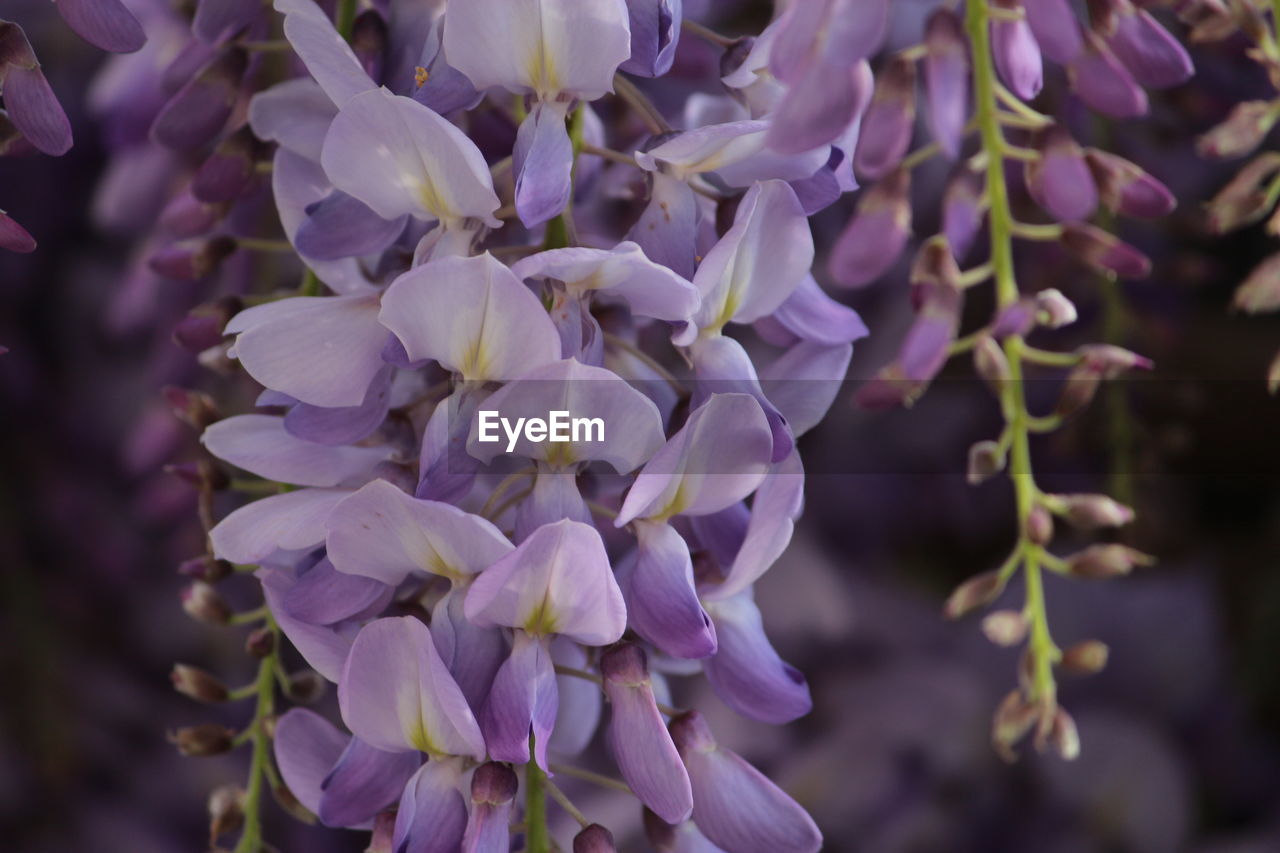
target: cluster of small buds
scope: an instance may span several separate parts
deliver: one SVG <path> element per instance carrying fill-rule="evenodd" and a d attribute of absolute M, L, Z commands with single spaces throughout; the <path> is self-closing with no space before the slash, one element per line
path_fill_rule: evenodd
<path fill-rule="evenodd" d="M 1209 230 L 1222 234 L 1247 227 L 1266 219 L 1265 231 L 1272 237 L 1280 237 L 1280 153 L 1266 150 L 1256 153 L 1280 118 L 1280 15 L 1275 6 L 1241 1 L 1218 6 L 1205 3 L 1190 4 L 1197 12 L 1191 38 L 1200 42 L 1222 41 L 1241 33 L 1255 44 L 1247 53 L 1266 70 L 1269 81 L 1278 94 L 1269 100 L 1251 100 L 1236 104 L 1224 120 L 1200 137 L 1196 148 L 1203 157 L 1230 161 L 1254 155 L 1205 206 Z M 1263 260 L 1237 288 L 1232 306 L 1250 314 L 1269 313 L 1280 309 L 1280 252 Z M 1276 353 L 1267 372 L 1268 387 L 1274 395 L 1280 388 L 1280 352 Z"/>

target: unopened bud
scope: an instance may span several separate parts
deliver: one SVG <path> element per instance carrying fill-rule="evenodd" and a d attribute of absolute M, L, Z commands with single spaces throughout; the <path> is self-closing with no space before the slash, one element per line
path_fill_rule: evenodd
<path fill-rule="evenodd" d="M 616 853 L 616 847 L 611 833 L 605 828 L 598 824 L 591 824 L 583 829 L 573 840 L 573 853 Z"/>
<path fill-rule="evenodd" d="M 859 287 L 869 284 L 888 271 L 904 249 L 911 231 L 912 215 L 910 199 L 910 173 L 903 169 L 896 169 L 861 195 L 854 215 L 833 246 L 827 266 L 835 280 L 846 287 Z"/>
<path fill-rule="evenodd" d="M 1176 199 L 1166 186 L 1129 160 L 1096 148 L 1086 150 L 1086 161 L 1097 185 L 1102 202 L 1110 210 L 1119 214 L 1140 218 L 1157 218 L 1169 214 L 1176 206 Z"/>
<path fill-rule="evenodd" d="M 263 627 L 251 632 L 246 639 L 245 649 L 247 654 L 256 659 L 262 659 L 271 654 L 275 647 L 275 634 L 269 628 Z"/>
<path fill-rule="evenodd" d="M 988 614 L 981 623 L 981 629 L 989 641 L 996 645 L 1004 647 L 1011 647 L 1020 644 L 1026 637 L 1029 626 L 1026 619 L 1020 612 L 1012 610 L 1000 610 Z"/>
<path fill-rule="evenodd" d="M 1267 381 L 1268 390 L 1273 396 L 1280 388 L 1280 352 L 1277 352 L 1268 366 Z"/>
<path fill-rule="evenodd" d="M 1126 525 L 1134 519 L 1134 513 L 1132 509 L 1104 495 L 1098 494 L 1053 495 L 1052 499 L 1055 509 L 1059 510 L 1073 526 L 1085 530 Z"/>
<path fill-rule="evenodd" d="M 1082 150 L 1065 127 L 1055 124 L 1037 134 L 1035 142 L 1040 156 L 1025 163 L 1024 171 L 1026 184 L 1033 199 L 1056 220 L 1067 222 L 1083 220 L 1092 215 L 1098 204 L 1098 191 Z"/>
<path fill-rule="evenodd" d="M 1154 558 L 1127 546 L 1116 544 L 1097 544 L 1089 547 L 1066 558 L 1069 573 L 1078 577 L 1096 579 L 1105 579 L 1129 574 L 1134 567 L 1151 565 L 1155 562 Z"/>
<path fill-rule="evenodd" d="M 1254 158 L 1239 171 L 1206 205 L 1209 230 L 1221 234 L 1247 226 L 1267 215 L 1275 203 L 1270 196 L 1269 187 L 1280 168 L 1280 155 L 1275 152 L 1266 152 Z"/>
<path fill-rule="evenodd" d="M 1010 367 L 1007 359 L 999 344 L 992 337 L 984 337 L 977 342 L 974 351 L 974 367 L 979 376 L 989 384 L 999 394 L 1004 383 L 1010 379 Z"/>
<path fill-rule="evenodd" d="M 989 479 L 1004 469 L 1006 462 L 1006 452 L 996 441 L 984 440 L 975 443 L 970 448 L 968 457 L 967 480 L 970 485 L 977 485 Z"/>
<path fill-rule="evenodd" d="M 219 837 L 236 831 L 242 825 L 244 816 L 243 807 L 245 790 L 235 785 L 224 785 L 214 789 L 210 794 L 207 805 L 210 820 L 209 827 L 211 845 Z"/>
<path fill-rule="evenodd" d="M 1062 243 L 1070 251 L 1095 270 L 1104 273 L 1113 273 L 1123 278 L 1144 278 L 1151 273 L 1151 261 L 1143 253 L 1108 232 L 1089 224 L 1076 222 L 1063 225 Z"/>
<path fill-rule="evenodd" d="M 203 581 L 195 581 L 183 590 L 181 594 L 182 607 L 188 615 L 199 621 L 211 624 L 225 624 L 230 620 L 231 608 L 213 586 Z"/>
<path fill-rule="evenodd" d="M 1025 523 L 1025 533 L 1028 540 L 1035 545 L 1044 546 L 1050 543 L 1053 537 L 1054 527 L 1051 514 L 1045 507 L 1037 505 L 1028 513 Z"/>
<path fill-rule="evenodd" d="M 316 823 L 316 816 L 309 811 L 297 798 L 284 782 L 273 785 L 272 794 L 278 805 L 295 819 L 305 824 L 312 825 Z M 391 849 L 389 845 L 385 849 L 389 853 Z M 378 833 L 375 827 L 375 838 Z"/>
<path fill-rule="evenodd" d="M 1062 708 L 1057 708 L 1054 715 L 1047 742 L 1064 760 L 1074 760 L 1080 755 L 1080 742 L 1077 726 L 1071 715 Z"/>
<path fill-rule="evenodd" d="M 600 657 L 600 671 L 604 679 L 609 682 L 629 686 L 639 686 L 649 681 L 646 654 L 640 646 L 632 643 L 624 643 L 608 649 Z"/>
<path fill-rule="evenodd" d="M 230 486 L 230 479 L 224 470 L 212 461 L 207 459 L 194 462 L 177 463 L 165 466 L 163 470 L 197 489 L 209 489 L 213 491 L 220 491 Z"/>
<path fill-rule="evenodd" d="M 1054 287 L 1036 293 L 1035 299 L 1036 313 L 1036 321 L 1042 326 L 1052 329 L 1060 328 L 1075 322 L 1078 316 L 1075 305 Z"/>
<path fill-rule="evenodd" d="M 203 392 L 172 386 L 167 386 L 161 391 L 177 417 L 184 422 L 200 431 L 221 418 L 216 404 L 210 395 Z"/>
<path fill-rule="evenodd" d="M 234 239 L 221 235 L 213 238 L 178 242 L 161 249 L 150 256 L 148 263 L 153 272 L 165 278 L 192 281 L 203 278 L 216 270 L 225 259 L 235 251 L 236 245 Z"/>
<path fill-rule="evenodd" d="M 312 704 L 318 701 L 325 693 L 327 689 L 327 681 L 317 673 L 312 671 L 305 671 L 290 675 L 286 694 L 290 700 L 300 704 Z"/>
<path fill-rule="evenodd" d="M 1070 673 L 1080 675 L 1088 675 L 1097 673 L 1104 669 L 1109 657 L 1109 647 L 1104 643 L 1097 640 L 1088 640 L 1073 645 L 1066 649 L 1063 653 L 1060 665 L 1063 670 Z"/>
<path fill-rule="evenodd" d="M 1272 103 L 1264 101 L 1246 101 L 1236 105 L 1225 121 L 1213 128 L 1197 140 L 1196 147 L 1199 154 L 1204 157 L 1228 159 L 1244 156 L 1258 146 L 1274 124 L 1279 114 Z"/>
<path fill-rule="evenodd" d="M 1023 336 L 1032 329 L 1037 321 L 1036 315 L 1037 311 L 1036 307 L 1030 300 L 1020 299 L 1000 311 L 997 315 L 991 328 L 991 336 L 999 340 L 1012 336 Z"/>
<path fill-rule="evenodd" d="M 169 733 L 168 738 L 178 749 L 181 754 L 188 757 L 202 757 L 222 754 L 231 750 L 235 731 L 218 724 L 202 724 L 197 726 L 185 727 Z"/>
<path fill-rule="evenodd" d="M 201 669 L 183 664 L 175 664 L 171 674 L 171 680 L 175 689 L 180 693 L 198 701 L 208 703 L 217 703 L 225 701 L 228 697 L 228 690 L 222 682 L 211 674 Z"/>
<path fill-rule="evenodd" d="M 1012 748 L 1028 734 L 1040 715 L 1040 709 L 1028 700 L 1022 691 L 1015 689 L 1006 695 L 993 716 L 992 731 L 992 744 L 999 755 L 1005 760 L 1012 763 L 1017 757 Z"/>
<path fill-rule="evenodd" d="M 198 169 L 192 181 L 191 191 L 195 198 L 208 204 L 229 203 L 245 195 L 252 190 L 258 181 L 257 162 L 266 159 L 267 146 L 256 137 L 249 126 L 245 125 L 222 139 L 209 157 Z"/>
<path fill-rule="evenodd" d="M 209 583 L 216 583 L 230 575 L 232 571 L 231 564 L 223 560 L 219 560 L 207 555 L 202 555 L 183 561 L 178 568 L 178 573 L 184 576 Z"/>
<path fill-rule="evenodd" d="M 1135 369 L 1150 370 L 1154 365 L 1150 359 L 1123 348 L 1108 344 L 1090 344 L 1079 347 L 1076 351 L 1082 358 L 1081 366 L 1097 373 L 1103 378 L 1112 379 L 1124 372 Z"/>
<path fill-rule="evenodd" d="M 496 806 L 512 803 L 518 790 L 518 780 L 514 771 L 509 765 L 490 761 L 477 768 L 471 782 L 471 798 L 473 803 L 481 803 Z"/>
<path fill-rule="evenodd" d="M 976 609 L 990 604 L 1004 589 L 1005 581 L 997 571 L 990 571 L 971 578 L 958 586 L 952 593 L 945 604 L 943 612 L 946 618 L 957 619 Z"/>
<path fill-rule="evenodd" d="M 660 853 L 674 853 L 678 848 L 679 839 L 677 827 L 667 822 L 646 807 L 643 811 L 643 824 L 646 838 L 651 846 Z"/>
<path fill-rule="evenodd" d="M 861 129 L 854 155 L 854 169 L 862 177 L 870 181 L 878 180 L 899 164 L 909 148 L 915 121 L 916 61 L 910 57 L 898 54 L 891 57 L 876 77 L 873 97 L 862 119 Z"/>
<path fill-rule="evenodd" d="M 1280 308 L 1280 253 L 1267 258 L 1255 268 L 1235 292 L 1232 306 L 1251 314 L 1274 311 Z"/>

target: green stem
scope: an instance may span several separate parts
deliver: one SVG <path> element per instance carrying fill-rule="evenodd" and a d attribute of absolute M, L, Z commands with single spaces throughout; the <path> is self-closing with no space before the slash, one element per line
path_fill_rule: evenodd
<path fill-rule="evenodd" d="M 262 837 L 261 808 L 264 780 L 270 772 L 270 739 L 266 730 L 266 723 L 274 713 L 275 707 L 274 679 L 277 660 L 276 643 L 273 647 L 273 651 L 260 661 L 255 687 L 257 699 L 254 719 L 250 726 L 252 750 L 250 772 L 243 806 L 244 818 L 243 831 L 233 853 L 260 853 L 264 848 Z M 275 621 L 268 616 L 267 622 L 272 630 L 276 631 Z"/>
<path fill-rule="evenodd" d="M 526 766 L 526 801 L 525 808 L 526 842 L 525 853 L 551 853 L 552 847 L 547 823 L 546 802 L 545 775 L 534 759 L 534 737 L 530 735 L 530 760 Z"/>
<path fill-rule="evenodd" d="M 1009 475 L 1015 490 L 1020 554 L 1026 589 L 1026 614 L 1031 626 L 1029 646 L 1033 667 L 1033 690 L 1037 701 L 1052 702 L 1056 692 L 1052 669 L 1054 647 L 1049 632 L 1037 551 L 1029 547 L 1026 534 L 1027 520 L 1033 510 L 1037 491 L 1030 458 L 1028 418 L 1023 382 L 1023 338 L 1015 335 L 1005 340 L 1004 351 L 1009 364 L 1009 381 L 1002 384 L 1002 408 L 1010 418 L 1007 429 L 1010 442 Z M 972 49 L 978 127 L 986 163 L 991 257 L 998 307 L 1003 310 L 1019 299 L 1012 249 L 1015 227 L 1004 170 L 1004 160 L 1007 150 L 997 104 L 999 88 L 996 80 L 989 35 L 990 10 L 985 0 L 973 0 L 966 4 L 966 26 Z"/>
<path fill-rule="evenodd" d="M 339 0 L 335 21 L 335 26 L 338 32 L 345 40 L 350 41 L 356 16 L 357 0 Z"/>

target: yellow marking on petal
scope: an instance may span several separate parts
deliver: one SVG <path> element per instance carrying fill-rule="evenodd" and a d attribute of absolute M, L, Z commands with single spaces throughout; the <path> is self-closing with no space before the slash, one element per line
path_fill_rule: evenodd
<path fill-rule="evenodd" d="M 526 632 L 534 636 L 546 636 L 557 632 L 557 619 L 548 600 L 544 597 L 530 614 L 523 627 Z"/>

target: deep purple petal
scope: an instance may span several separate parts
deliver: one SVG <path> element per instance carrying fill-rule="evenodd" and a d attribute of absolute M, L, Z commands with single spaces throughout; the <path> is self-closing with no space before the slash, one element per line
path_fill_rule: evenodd
<path fill-rule="evenodd" d="M 139 50 L 146 41 L 146 36 L 140 24 L 121 0 L 57 0 L 56 5 L 59 13 L 70 28 L 91 44 L 104 50 L 119 53 L 129 53 Z M 209 0 L 205 0 L 204 5 L 209 5 Z"/>
<path fill-rule="evenodd" d="M 323 781 L 317 814 L 323 824 L 333 827 L 352 827 L 371 821 L 378 812 L 398 799 L 408 781 L 418 769 L 421 759 L 416 753 L 391 753 L 376 749 L 357 738 L 351 738 L 347 747 Z"/>
<path fill-rule="evenodd" d="M 708 611 L 715 624 L 719 644 L 716 654 L 702 663 L 712 687 L 720 698 L 737 712 L 751 718 L 778 725 L 791 721 L 808 713 L 813 708 L 809 689 L 803 674 L 780 658 L 765 634 L 760 613 L 748 593 L 708 604 Z"/>
<path fill-rule="evenodd" d="M 627 602 L 629 626 L 642 637 L 667 654 L 684 659 L 701 659 L 713 654 L 716 648 L 715 629 L 698 598 L 694 585 L 692 565 L 687 544 L 675 529 L 666 524 L 637 521 L 634 526 L 640 542 L 634 560 L 618 571 Z"/>
<path fill-rule="evenodd" d="M 531 729 L 535 736 L 535 757 L 539 767 L 547 768 L 546 750 L 557 713 L 558 697 L 554 667 L 547 641 L 517 630 L 511 654 L 498 670 L 481 716 L 485 739 L 491 758 L 521 764 L 529 761 L 529 742 Z"/>
<path fill-rule="evenodd" d="M 72 130 L 68 119 L 38 64 L 30 68 L 10 63 L 3 79 L 4 105 L 13 124 L 33 146 L 44 153 L 54 156 L 65 154 L 72 146 Z"/>

